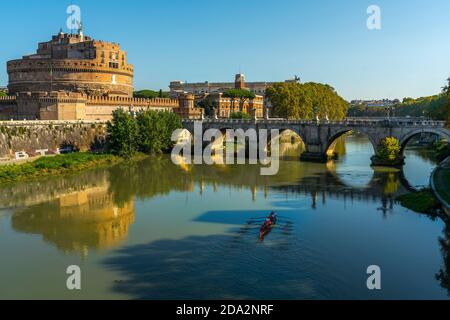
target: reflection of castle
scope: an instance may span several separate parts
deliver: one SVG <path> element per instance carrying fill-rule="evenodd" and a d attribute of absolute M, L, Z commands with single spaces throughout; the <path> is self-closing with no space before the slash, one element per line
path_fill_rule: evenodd
<path fill-rule="evenodd" d="M 37 234 L 42 234 L 45 240 L 54 244 L 60 249 L 66 252 L 79 252 L 84 255 L 88 254 L 89 249 L 105 249 L 117 245 L 127 237 L 130 225 L 134 222 L 134 202 L 130 201 L 121 207 L 115 205 L 106 185 L 95 187 L 65 195 L 55 200 L 17 211 L 12 218 L 13 228 L 21 232 Z"/>

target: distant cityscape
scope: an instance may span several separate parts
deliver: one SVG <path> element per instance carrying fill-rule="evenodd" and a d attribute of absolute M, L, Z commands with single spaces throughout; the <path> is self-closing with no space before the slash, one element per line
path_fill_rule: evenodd
<path fill-rule="evenodd" d="M 388 108 L 400 103 L 401 101 L 398 99 L 390 100 L 392 99 L 384 99 L 380 100 L 352 100 L 350 103 L 351 107 L 358 107 L 377 108 Z"/>

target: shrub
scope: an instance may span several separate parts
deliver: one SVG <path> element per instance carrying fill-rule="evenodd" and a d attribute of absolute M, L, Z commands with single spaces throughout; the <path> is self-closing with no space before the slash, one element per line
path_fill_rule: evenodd
<path fill-rule="evenodd" d="M 126 158 L 130 158 L 138 151 L 148 154 L 159 154 L 169 149 L 172 145 L 172 133 L 177 129 L 182 128 L 181 120 L 176 114 L 169 112 L 144 111 L 139 113 L 136 118 L 133 117 L 121 110 L 114 112 L 112 122 L 108 123 L 107 127 L 108 133 L 108 144 L 111 153 Z"/>
<path fill-rule="evenodd" d="M 130 114 L 120 109 L 113 111 L 113 120 L 107 124 L 108 136 L 108 144 L 110 152 L 116 155 L 120 156 L 124 158 L 129 158 L 133 156 L 138 149 L 138 126 L 136 121 Z"/>
<path fill-rule="evenodd" d="M 393 162 L 399 159 L 401 149 L 399 141 L 396 138 L 392 137 L 387 137 L 382 140 L 379 147 L 377 155 L 380 159 Z"/>
<path fill-rule="evenodd" d="M 171 139 L 173 131 L 182 127 L 181 119 L 175 113 L 165 112 L 145 111 L 137 115 L 137 122 L 139 130 L 139 143 L 138 147 L 141 152 L 148 154 L 156 154 L 164 152 L 171 147 L 173 143 Z"/>
<path fill-rule="evenodd" d="M 233 119 L 240 119 L 247 120 L 251 119 L 251 115 L 248 114 L 243 112 L 233 112 L 235 113 L 231 113 L 230 118 Z"/>
<path fill-rule="evenodd" d="M 436 142 L 433 146 L 433 148 L 435 152 L 435 155 L 437 159 L 439 162 L 443 161 L 448 157 L 450 156 L 450 146 L 448 142 L 444 140 L 440 140 L 442 141 Z"/>

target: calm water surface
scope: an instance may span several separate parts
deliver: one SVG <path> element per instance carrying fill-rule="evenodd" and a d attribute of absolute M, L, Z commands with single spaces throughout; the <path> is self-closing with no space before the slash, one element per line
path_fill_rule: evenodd
<path fill-rule="evenodd" d="M 450 266 L 449 251 L 450 231 L 442 221 L 412 212 L 398 205 L 393 199 L 413 186 L 425 186 L 435 164 L 424 151 L 407 150 L 407 164 L 402 172 L 385 169 L 371 169 L 369 160 L 374 151 L 366 138 L 352 135 L 337 147 L 339 159 L 327 164 L 313 164 L 294 161 L 296 148 L 286 147 L 287 160 L 282 162 L 279 174 L 273 177 L 261 177 L 257 166 L 174 166 L 167 157 L 146 159 L 138 164 L 86 172 L 72 176 L 7 186 L 0 190 L 0 299 L 20 298 L 61 299 L 137 299 L 245 298 L 270 299 L 447 299 L 450 286 L 448 272 Z M 266 216 L 270 210 L 276 210 L 282 218 L 278 227 L 262 242 L 258 241 L 259 218 Z M 373 292 L 366 289 L 366 268 L 374 263 L 382 268 L 382 291 Z M 66 290 L 66 267 L 78 264 L 82 270 L 82 291 L 73 292 Z"/>

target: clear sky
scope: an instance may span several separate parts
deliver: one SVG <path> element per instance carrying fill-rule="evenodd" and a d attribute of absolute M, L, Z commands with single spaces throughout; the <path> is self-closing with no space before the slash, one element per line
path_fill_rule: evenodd
<path fill-rule="evenodd" d="M 280 81 L 299 75 L 303 80 L 332 84 L 345 99 L 368 98 L 389 98 L 418 97 L 437 93 L 450 75 L 450 0 L 214 0 L 38 0 L 2 1 L 1 16 L 0 85 L 7 84 L 6 61 L 35 52 L 38 41 L 46 41 L 62 27 L 66 30 L 67 6 L 72 3 L 80 6 L 86 34 L 96 39 L 119 42 L 128 53 L 129 62 L 135 65 L 135 88 L 166 89 L 171 80 L 182 80 L 191 82 L 210 81 L 233 81 L 235 73 L 240 71 L 245 74 L 248 81 Z M 381 8 L 381 30 L 369 30 L 366 25 L 368 6 L 374 4 Z"/>

